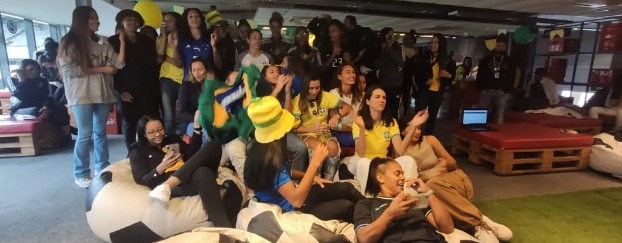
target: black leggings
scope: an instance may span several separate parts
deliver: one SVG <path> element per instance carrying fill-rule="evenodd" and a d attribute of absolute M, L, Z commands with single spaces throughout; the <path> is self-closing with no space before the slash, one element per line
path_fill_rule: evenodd
<path fill-rule="evenodd" d="M 178 170 L 171 175 L 177 178 L 181 181 L 181 185 L 172 189 L 172 196 L 174 197 L 199 195 L 201 199 L 204 209 L 210 220 L 216 227 L 233 227 L 242 203 L 242 193 L 236 185 L 232 183 L 226 183 L 222 186 L 228 186 L 227 190 L 221 199 L 220 188 L 216 182 L 217 173 L 222 152 L 222 148 L 219 144 L 212 142 L 208 142 L 196 153 Z"/>
<path fill-rule="evenodd" d="M 359 200 L 365 198 L 361 193 L 357 191 L 351 183 L 339 182 L 338 183 L 324 184 L 325 188 L 322 188 L 318 185 L 313 185 L 303 206 L 296 210 L 306 213 L 311 214 L 322 220 L 329 220 L 338 219 L 353 223 L 353 213 L 354 207 Z"/>
<path fill-rule="evenodd" d="M 443 100 L 444 91 L 435 91 L 423 90 L 418 92 L 417 91 L 416 105 L 416 109 L 415 107 L 416 112 L 426 109 L 426 106 L 428 109 L 429 117 L 425 127 L 425 131 L 423 131 L 425 135 L 434 135 L 437 117 Z"/>

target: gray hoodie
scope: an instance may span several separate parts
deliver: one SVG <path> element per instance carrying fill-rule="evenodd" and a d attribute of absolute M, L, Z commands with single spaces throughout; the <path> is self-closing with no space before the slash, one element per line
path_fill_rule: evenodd
<path fill-rule="evenodd" d="M 88 75 L 82 68 L 80 64 L 70 59 L 74 51 L 70 46 L 67 55 L 58 55 L 59 69 L 63 79 L 68 105 L 70 106 L 86 104 L 109 104 L 115 102 L 115 97 L 113 85 L 113 78 L 112 74 L 94 74 Z M 119 69 L 123 68 L 124 63 L 115 63 L 118 55 L 104 37 L 98 36 L 98 42 L 90 41 L 90 57 L 93 67 L 100 67 L 113 65 Z"/>

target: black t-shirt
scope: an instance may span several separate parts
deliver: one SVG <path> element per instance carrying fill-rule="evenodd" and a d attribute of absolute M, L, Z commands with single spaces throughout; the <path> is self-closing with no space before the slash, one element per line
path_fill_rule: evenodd
<path fill-rule="evenodd" d="M 392 222 L 389 226 L 379 242 L 430 242 L 445 243 L 444 237 L 436 231 L 432 225 L 428 221 L 426 216 L 431 212 L 431 208 L 425 209 L 414 209 L 401 218 Z M 357 231 L 362 227 L 367 226 L 380 217 L 384 211 L 388 208 L 393 199 L 389 198 L 378 197 L 374 198 L 362 199 L 356 204 L 354 212 L 354 224 Z"/>
<path fill-rule="evenodd" d="M 530 90 L 530 98 L 543 99 L 547 99 L 547 97 L 541 82 L 539 81 L 535 81 L 531 86 L 529 92 Z"/>

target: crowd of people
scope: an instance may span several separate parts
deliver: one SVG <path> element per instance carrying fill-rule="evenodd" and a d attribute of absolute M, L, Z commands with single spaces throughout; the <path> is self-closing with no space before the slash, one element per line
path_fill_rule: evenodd
<path fill-rule="evenodd" d="M 166 202 L 172 197 L 199 195 L 210 220 L 218 227 L 234 227 L 237 214 L 243 204 L 241 193 L 253 194 L 257 201 L 279 205 L 284 212 L 295 211 L 311 214 L 323 220 L 337 219 L 353 223 L 360 242 L 403 241 L 445 242 L 441 233 L 450 233 L 456 228 L 471 234 L 482 242 L 496 242 L 512 238 L 512 230 L 487 218 L 471 203 L 474 185 L 435 136 L 436 121 L 446 88 L 455 81 L 474 80 L 481 93 L 480 107 L 494 107 L 495 121 L 502 122 L 508 94 L 515 89 L 516 66 L 507 54 L 505 36 L 499 36 L 495 49 L 479 62 L 477 75 L 473 75 L 473 62 L 468 56 L 457 68 L 443 34 L 434 34 L 426 51 L 414 51 L 418 36 L 414 30 L 403 35 L 403 44 L 398 43 L 399 36 L 390 26 L 377 32 L 358 25 L 354 16 L 348 16 L 342 21 L 323 15 L 296 29 L 293 43 L 287 42 L 282 34 L 284 18 L 275 12 L 269 20 L 271 36 L 265 40 L 261 30 L 252 29 L 248 21 L 240 20 L 235 34 L 227 21 L 208 23 L 201 9 L 187 8 L 182 14 L 168 12 L 159 31 L 145 26 L 141 15 L 132 10 L 122 10 L 116 15 L 117 30 L 115 36 L 105 37 L 96 34 L 101 23 L 94 8 L 84 6 L 74 9 L 70 31 L 57 43 L 50 39 L 36 60 L 23 60 L 12 84 L 13 95 L 20 101 L 13 106 L 12 116 L 33 115 L 63 128 L 66 133 L 77 132 L 73 158 L 75 183 L 84 189 L 91 183 L 90 146 L 94 147 L 95 175 L 110 165 L 105 121 L 114 105 L 121 115 L 123 133 L 135 181 L 152 189 L 150 197 Z M 525 91 L 525 109 L 559 104 L 554 82 L 545 77 L 545 70 L 539 68 Z M 230 166 L 249 189 L 242 193 L 233 185 L 222 196 L 216 178 L 220 166 Z M 405 191 L 410 188 L 429 197 L 429 207 L 414 209 L 418 199 Z M 70 129 L 66 105 L 73 111 L 78 129 Z M 342 148 L 354 148 L 354 157 L 341 158 Z M 413 111 L 408 109 L 411 96 L 417 100 Z M 610 112 L 610 108 L 593 111 L 595 115 Z M 313 44 L 309 42 L 310 32 L 316 37 Z"/>

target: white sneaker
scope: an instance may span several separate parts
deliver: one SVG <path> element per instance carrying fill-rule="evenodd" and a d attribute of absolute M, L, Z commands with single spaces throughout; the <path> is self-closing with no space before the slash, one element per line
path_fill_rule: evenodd
<path fill-rule="evenodd" d="M 157 199 L 165 203 L 168 203 L 170 200 L 171 190 L 169 185 L 167 184 L 161 184 L 152 190 L 149 194 L 150 197 L 153 198 Z"/>
<path fill-rule="evenodd" d="M 491 220 L 491 219 L 484 215 L 483 216 L 482 214 L 484 223 L 485 223 L 489 226 L 496 237 L 500 240 L 504 241 L 508 241 L 513 237 L 513 233 L 509 228 L 504 225 L 495 222 Z"/>
<path fill-rule="evenodd" d="M 499 243 L 499 241 L 495 235 L 492 231 L 492 230 L 484 228 L 483 226 L 476 226 L 475 228 L 475 232 L 474 237 L 478 239 L 481 243 Z"/>
<path fill-rule="evenodd" d="M 76 178 L 74 180 L 75 184 L 79 186 L 81 188 L 85 189 L 89 187 L 92 181 L 90 177 L 86 176 L 88 177 Z"/>

